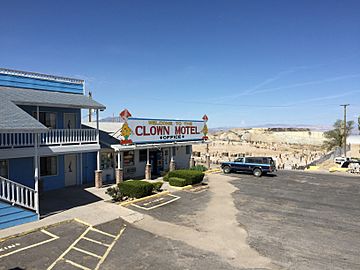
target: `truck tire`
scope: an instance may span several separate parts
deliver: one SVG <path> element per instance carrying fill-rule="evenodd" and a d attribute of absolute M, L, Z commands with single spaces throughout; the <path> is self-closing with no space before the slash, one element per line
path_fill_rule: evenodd
<path fill-rule="evenodd" d="M 223 171 L 225 174 L 229 174 L 231 172 L 231 168 L 229 166 L 225 166 L 223 167 Z"/>
<path fill-rule="evenodd" d="M 253 175 L 256 177 L 261 177 L 262 175 L 262 170 L 259 168 L 255 168 L 253 171 Z"/>

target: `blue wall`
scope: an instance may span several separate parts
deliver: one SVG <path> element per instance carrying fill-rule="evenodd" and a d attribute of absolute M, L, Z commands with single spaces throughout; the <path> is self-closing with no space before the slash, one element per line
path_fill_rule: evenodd
<path fill-rule="evenodd" d="M 29 187 L 34 188 L 34 162 L 32 156 L 31 158 L 27 158 L 9 159 L 9 179 Z M 65 186 L 64 169 L 64 155 L 58 155 L 58 170 L 56 176 L 45 176 L 40 177 L 41 184 L 40 185 L 41 191 L 47 191 L 66 187 Z M 94 183 L 95 174 L 96 166 L 96 152 L 91 153 L 83 153 L 83 184 L 88 183 Z M 78 179 L 80 179 L 80 171 L 78 168 Z M 79 162 L 76 163 L 80 169 Z M 81 182 L 78 180 L 77 183 L 79 184 Z"/>
<path fill-rule="evenodd" d="M 39 110 L 41 112 L 45 112 L 43 111 L 50 112 L 56 112 L 57 114 L 57 129 L 62 129 L 67 127 L 64 127 L 64 113 L 76 113 L 76 119 L 77 123 L 76 124 L 76 128 L 80 128 L 81 124 L 81 109 L 62 108 L 52 107 L 40 107 Z M 21 108 L 25 111 L 31 115 L 33 115 L 33 112 L 36 112 L 36 106 L 18 106 Z"/>
<path fill-rule="evenodd" d="M 29 187 L 34 188 L 34 165 L 33 160 L 35 160 L 31 157 L 32 158 L 26 158 L 10 159 L 9 162 L 9 179 Z"/>
<path fill-rule="evenodd" d="M 83 156 L 83 183 L 94 183 L 95 181 L 95 172 L 97 164 L 97 153 L 95 152 L 91 153 L 84 153 Z"/>
<path fill-rule="evenodd" d="M 61 92 L 83 94 L 83 84 L 62 82 L 53 80 L 39 79 L 32 78 L 13 75 L 0 74 L 0 86 L 16 87 L 21 88 L 25 88 L 41 90 Z"/>
<path fill-rule="evenodd" d="M 34 158 L 19 158 L 17 159 L 9 159 L 9 179 L 29 187 L 34 188 Z M 59 154 L 58 159 L 58 170 L 56 176 L 46 176 L 40 177 L 41 184 L 42 191 L 46 191 L 65 187 L 64 172 L 64 156 Z"/>

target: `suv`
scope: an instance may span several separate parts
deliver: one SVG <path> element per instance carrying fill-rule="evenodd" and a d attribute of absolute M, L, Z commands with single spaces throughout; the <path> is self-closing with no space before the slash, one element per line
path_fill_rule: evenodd
<path fill-rule="evenodd" d="M 225 162 L 221 164 L 221 167 L 224 173 L 229 173 L 233 171 L 252 172 L 253 176 L 259 177 L 267 173 L 271 173 L 276 171 L 276 166 L 274 160 L 270 157 L 241 157 L 236 159 L 232 162 Z"/>

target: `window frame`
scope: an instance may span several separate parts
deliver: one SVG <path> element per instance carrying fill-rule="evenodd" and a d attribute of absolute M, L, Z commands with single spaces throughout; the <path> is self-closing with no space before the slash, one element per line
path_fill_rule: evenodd
<path fill-rule="evenodd" d="M 9 179 L 10 168 L 9 167 L 9 160 L 7 159 L 1 159 L 0 162 L 4 162 L 3 161 L 6 163 L 7 175 L 6 177 L 1 175 L 0 176 L 5 177 L 3 178 Z"/>
<path fill-rule="evenodd" d="M 58 113 L 53 111 L 39 111 L 39 122 L 43 124 L 45 126 L 50 129 L 57 129 L 58 127 L 58 122 L 57 124 L 58 117 Z M 46 116 L 45 119 L 45 123 L 41 122 L 40 117 L 40 116 L 42 113 L 46 115 L 47 114 L 54 114 L 55 116 L 55 125 L 54 127 L 50 125 L 49 127 L 46 123 Z M 37 115 L 37 111 L 33 111 L 33 116 L 36 120 L 38 118 Z"/>
<path fill-rule="evenodd" d="M 40 167 L 40 171 L 39 174 L 41 178 L 46 177 L 51 177 L 58 176 L 59 174 L 59 160 L 58 156 L 54 155 L 55 156 L 46 156 L 40 157 L 40 163 L 39 161 L 40 165 L 39 163 Z M 56 160 L 57 161 L 53 164 L 56 164 L 56 173 L 54 174 L 42 175 L 42 170 L 43 166 L 41 166 L 41 159 L 44 158 L 55 158 Z"/>

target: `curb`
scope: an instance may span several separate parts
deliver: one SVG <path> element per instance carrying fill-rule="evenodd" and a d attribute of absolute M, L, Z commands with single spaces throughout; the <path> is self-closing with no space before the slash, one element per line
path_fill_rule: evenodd
<path fill-rule="evenodd" d="M 213 169 L 206 171 L 205 170 L 205 174 L 208 174 L 217 172 L 221 172 L 221 170 L 217 168 L 218 169 Z"/>
<path fill-rule="evenodd" d="M 120 206 L 125 206 L 135 203 L 139 202 L 152 198 L 160 197 L 161 196 L 170 194 L 170 191 L 164 191 L 156 194 L 141 198 L 130 201 L 124 202 L 117 204 Z"/>
<path fill-rule="evenodd" d="M 188 186 L 179 187 L 173 186 L 169 186 L 172 188 L 178 191 L 180 191 L 193 188 L 193 186 L 191 185 L 186 185 Z"/>

